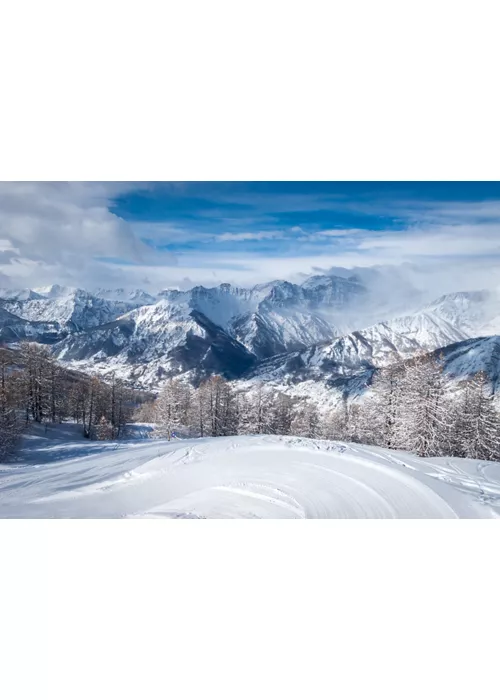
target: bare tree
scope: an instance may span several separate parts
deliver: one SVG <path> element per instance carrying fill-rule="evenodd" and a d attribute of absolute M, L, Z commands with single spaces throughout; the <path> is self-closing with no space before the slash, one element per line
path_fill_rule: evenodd
<path fill-rule="evenodd" d="M 399 401 L 398 418 L 393 427 L 392 442 L 391 446 L 413 452 L 424 457 L 446 454 L 449 418 L 447 405 L 445 399 L 445 387 L 442 364 L 436 357 L 423 356 L 414 359 L 405 364 L 405 373 L 398 385 Z"/>
<path fill-rule="evenodd" d="M 500 422 L 498 412 L 495 407 L 493 394 L 490 382 L 485 372 L 481 371 L 465 381 L 462 390 L 462 395 L 455 401 L 454 426 L 455 443 L 454 448 L 455 452 L 464 457 L 475 459 L 500 460 Z"/>

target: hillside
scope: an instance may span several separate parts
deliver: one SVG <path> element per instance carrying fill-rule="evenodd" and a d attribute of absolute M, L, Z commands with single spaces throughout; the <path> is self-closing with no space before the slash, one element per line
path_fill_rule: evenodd
<path fill-rule="evenodd" d="M 500 463 L 455 459 L 420 459 L 410 454 L 353 444 L 274 436 L 215 438 L 170 442 L 149 440 L 114 443 L 89 443 L 71 441 L 66 435 L 59 440 L 31 437 L 15 467 L 0 466 L 0 517 L 51 518 L 105 518 L 118 517 L 195 518 L 495 518 L 500 516 Z"/>

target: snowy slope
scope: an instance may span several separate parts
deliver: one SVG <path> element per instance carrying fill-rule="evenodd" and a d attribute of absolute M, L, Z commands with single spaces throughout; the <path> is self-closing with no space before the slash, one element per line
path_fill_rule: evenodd
<path fill-rule="evenodd" d="M 238 342 L 200 313 L 172 304 L 165 299 L 156 304 L 139 308 L 104 326 L 81 333 L 74 333 L 53 347 L 54 354 L 61 361 L 83 371 L 97 371 L 104 375 L 112 372 L 142 388 L 156 386 L 169 376 L 192 372 L 193 378 L 217 373 L 232 379 L 241 375 L 254 363 L 255 358 Z"/>
<path fill-rule="evenodd" d="M 186 292 L 165 290 L 161 295 L 173 304 L 200 312 L 235 338 L 257 357 L 267 357 L 289 350 L 301 349 L 311 344 L 331 339 L 349 329 L 344 320 L 344 315 L 366 292 L 360 284 L 339 278 L 317 276 L 299 285 L 281 280 L 277 280 L 248 289 L 222 284 L 215 288 L 196 287 Z"/>
<path fill-rule="evenodd" d="M 0 339 L 10 342 L 26 337 L 48 343 L 65 336 L 55 347 L 56 356 L 64 362 L 76 363 L 80 369 L 106 373 L 113 371 L 142 388 L 156 388 L 168 374 L 198 371 L 196 375 L 217 371 L 229 377 L 239 377 L 251 368 L 253 379 L 291 384 L 307 381 L 326 381 L 328 385 L 393 362 L 482 336 L 500 333 L 500 301 L 497 295 L 481 291 L 448 294 L 410 313 L 364 327 L 357 325 L 361 318 L 376 318 L 376 300 L 359 281 L 330 275 L 315 275 L 299 285 L 278 279 L 246 289 L 224 284 L 211 288 L 198 286 L 186 291 L 166 290 L 154 296 L 142 290 L 100 289 L 93 292 L 55 285 L 20 292 L 0 301 L 4 316 L 0 321 Z M 217 343 L 207 342 L 207 329 Z M 23 321 L 13 324 L 15 316 Z"/>
<path fill-rule="evenodd" d="M 481 292 L 447 295 L 413 314 L 399 317 L 351 333 L 327 343 L 314 345 L 302 351 L 273 357 L 252 369 L 252 376 L 258 380 L 281 380 L 302 381 L 306 379 L 334 379 L 338 376 L 350 376 L 365 370 L 384 366 L 418 354 L 431 352 L 475 337 L 485 321 L 486 315 L 484 303 L 491 309 L 490 298 Z"/>
<path fill-rule="evenodd" d="M 199 370 L 198 374 L 216 370 L 229 377 L 238 377 L 260 357 L 270 357 L 282 352 L 302 349 L 340 334 L 340 328 L 333 325 L 332 318 L 363 293 L 361 286 L 345 280 L 318 277 L 301 286 L 279 281 L 246 289 L 223 284 L 213 288 L 197 287 L 187 291 L 163 290 L 158 301 L 117 316 L 117 307 L 109 309 L 107 305 L 125 303 L 111 299 L 125 295 L 123 290 L 98 290 L 105 299 L 94 297 L 95 318 L 100 323 L 84 323 L 79 312 L 77 328 L 55 347 L 56 356 L 63 362 L 77 363 L 80 369 L 106 373 L 112 371 L 142 387 L 155 387 L 166 375 Z M 64 289 L 58 298 L 32 301 L 28 311 L 37 303 L 37 313 L 43 304 L 52 304 L 51 315 L 67 324 L 71 320 L 76 325 L 72 309 L 75 294 Z M 206 342 L 207 332 L 218 339 L 217 362 L 213 362 L 215 345 Z M 136 297 L 143 300 L 138 291 Z"/>
<path fill-rule="evenodd" d="M 59 325 L 55 323 L 39 321 L 35 322 L 21 318 L 0 306 L 0 342 L 9 344 L 18 342 L 24 340 L 33 340 L 46 343 L 52 343 L 61 338 L 62 334 Z"/>
<path fill-rule="evenodd" d="M 500 516 L 500 464 L 456 459 L 423 460 L 408 454 L 358 445 L 276 436 L 242 437 L 199 439 L 172 443 L 150 440 L 117 444 L 61 441 L 33 438 L 22 460 L 14 467 L 0 466 L 0 517 L 62 518 L 67 517 L 254 518 L 488 518 Z"/>
<path fill-rule="evenodd" d="M 471 376 L 483 370 L 489 377 L 496 392 L 500 387 L 500 335 L 483 338 L 478 338 L 451 345 L 438 352 L 444 362 L 444 372 L 451 379 L 459 381 Z"/>
<path fill-rule="evenodd" d="M 72 331 L 96 327 L 114 320 L 120 315 L 140 305 L 130 301 L 110 300 L 96 297 L 85 290 L 63 287 L 55 285 L 49 288 L 42 288 L 43 294 L 37 293 L 36 298 L 29 298 L 25 300 L 8 300 L 3 303 L 4 308 L 14 314 L 33 322 L 50 322 L 59 324 L 60 328 Z"/>
<path fill-rule="evenodd" d="M 362 285 L 342 278 L 317 276 L 300 285 L 278 280 L 246 289 L 224 284 L 211 288 L 197 286 L 187 291 L 165 290 L 154 296 L 142 290 L 110 289 L 100 288 L 91 293 L 85 290 L 53 285 L 32 290 L 4 290 L 6 297 L 0 300 L 4 309 L 31 322 L 51 322 L 70 332 L 92 329 L 111 323 L 131 310 L 157 304 L 156 316 L 164 312 L 166 325 L 172 313 L 187 320 L 193 311 L 198 312 L 239 342 L 258 357 L 268 357 L 280 352 L 302 349 L 311 344 L 328 340 L 351 329 L 344 315 L 366 293 Z"/>
<path fill-rule="evenodd" d="M 131 291 L 120 288 L 112 289 L 98 288 L 92 292 L 96 297 L 113 301 L 121 301 L 133 303 L 136 306 L 140 306 L 155 303 L 156 297 L 140 289 L 136 289 Z"/>

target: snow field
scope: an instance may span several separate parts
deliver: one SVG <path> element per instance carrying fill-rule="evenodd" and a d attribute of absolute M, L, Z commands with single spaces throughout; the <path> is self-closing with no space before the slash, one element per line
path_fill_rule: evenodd
<path fill-rule="evenodd" d="M 43 518 L 107 518 L 130 517 L 183 518 L 490 518 L 500 516 L 500 463 L 458 459 L 422 459 L 405 453 L 358 445 L 290 437 L 266 436 L 243 436 L 179 441 L 146 440 L 117 443 L 96 443 L 46 440 L 34 437 L 21 463 L 0 467 L 0 517 Z"/>

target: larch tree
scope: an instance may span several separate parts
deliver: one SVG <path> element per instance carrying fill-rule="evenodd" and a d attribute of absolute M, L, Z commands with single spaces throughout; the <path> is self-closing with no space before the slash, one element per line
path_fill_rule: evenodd
<path fill-rule="evenodd" d="M 296 405 L 294 414 L 290 428 L 292 434 L 303 437 L 317 439 L 322 437 L 322 433 L 320 417 L 317 406 L 313 402 L 304 400 L 300 402 Z"/>
<path fill-rule="evenodd" d="M 439 359 L 433 356 L 422 356 L 405 363 L 405 370 L 404 375 L 399 384 L 400 395 L 398 399 L 400 406 L 398 417 L 393 430 L 393 447 L 410 451 L 422 457 L 438 456 L 446 453 L 446 439 L 448 435 L 448 408 L 445 399 L 445 386 L 442 363 Z"/>
<path fill-rule="evenodd" d="M 156 402 L 156 433 L 160 436 L 171 440 L 175 432 L 181 425 L 181 398 L 179 388 L 179 380 L 171 378 L 163 386 Z"/>
<path fill-rule="evenodd" d="M 0 348 L 0 459 L 4 458 L 12 452 L 21 433 L 21 427 L 16 414 L 15 403 L 14 382 L 12 372 L 12 362 L 10 354 L 7 350 Z"/>
<path fill-rule="evenodd" d="M 455 433 L 457 441 L 456 450 L 461 456 L 474 459 L 491 460 L 500 460 L 500 424 L 499 415 L 494 402 L 494 397 L 489 379 L 485 372 L 481 371 L 465 381 L 461 397 L 456 401 L 455 426 Z"/>

